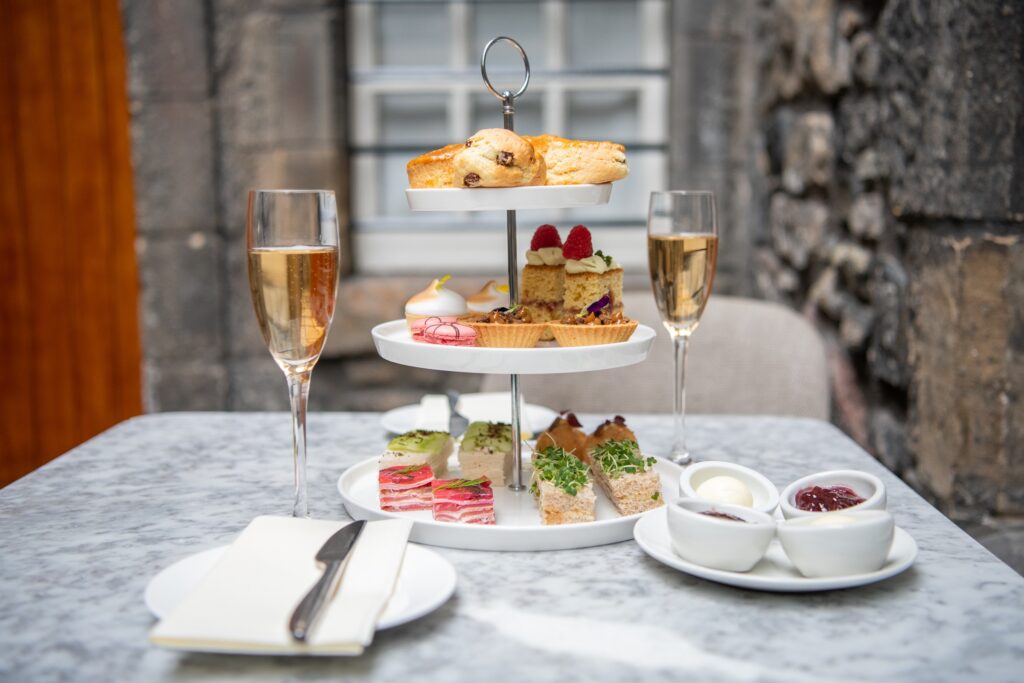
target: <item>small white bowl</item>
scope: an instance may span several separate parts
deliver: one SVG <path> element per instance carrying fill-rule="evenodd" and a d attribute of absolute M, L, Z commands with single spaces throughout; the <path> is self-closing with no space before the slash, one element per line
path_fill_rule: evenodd
<path fill-rule="evenodd" d="M 706 567 L 728 571 L 745 572 L 753 568 L 762 558 L 775 534 L 776 522 L 772 517 L 764 513 L 741 506 L 714 503 L 695 499 L 682 499 L 667 507 L 667 520 L 672 544 L 677 554 L 685 560 Z M 699 514 L 709 510 L 725 513 L 741 518 L 742 522 Z"/>
<path fill-rule="evenodd" d="M 717 476 L 729 476 L 738 479 L 751 491 L 753 502 L 752 509 L 771 515 L 779 504 L 779 492 L 773 483 L 755 470 L 739 465 L 722 461 L 704 461 L 689 466 L 681 473 L 679 486 L 681 498 L 701 499 L 696 495 L 696 489 L 710 478 Z"/>
<path fill-rule="evenodd" d="M 809 578 L 830 577 L 870 573 L 882 568 L 891 548 L 894 534 L 894 520 L 889 512 L 882 510 L 856 510 L 849 508 L 841 511 L 820 513 L 814 516 L 789 519 L 778 524 L 777 533 L 783 548 L 800 573 Z"/>
<path fill-rule="evenodd" d="M 839 485 L 847 486 L 865 500 L 861 503 L 842 510 L 885 510 L 887 502 L 885 486 L 879 478 L 871 474 L 856 470 L 833 470 L 806 476 L 791 483 L 783 491 L 779 503 L 784 517 L 788 519 L 823 514 L 822 512 L 801 510 L 795 506 L 795 497 L 798 491 L 814 485 L 825 487 Z"/>

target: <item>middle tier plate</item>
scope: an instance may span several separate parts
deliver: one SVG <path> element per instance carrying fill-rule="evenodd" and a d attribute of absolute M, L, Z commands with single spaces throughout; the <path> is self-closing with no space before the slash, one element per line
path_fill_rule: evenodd
<path fill-rule="evenodd" d="M 494 488 L 495 525 L 466 524 L 434 521 L 431 511 L 398 512 L 382 511 L 379 506 L 378 471 L 378 458 L 373 456 L 347 469 L 339 478 L 337 487 L 348 513 L 355 519 L 410 519 L 414 524 L 410 541 L 437 546 L 478 550 L 505 551 L 538 551 L 589 547 L 631 540 L 635 523 L 647 512 L 621 516 L 603 491 L 595 485 L 597 521 L 562 525 L 542 525 L 534 495 L 527 490 L 515 492 L 504 486 Z M 682 468 L 660 457 L 654 467 L 661 480 L 661 492 L 667 506 L 678 500 L 678 483 Z M 457 456 L 450 457 L 447 478 L 460 477 Z M 529 480 L 530 467 L 524 462 L 524 482 Z"/>
<path fill-rule="evenodd" d="M 404 320 L 395 320 L 377 325 L 372 331 L 372 337 L 379 355 L 389 361 L 408 366 L 447 371 L 487 374 L 554 374 L 593 371 L 633 365 L 646 359 L 655 335 L 653 328 L 640 324 L 627 342 L 591 346 L 561 347 L 551 344 L 528 349 L 467 347 L 444 346 L 413 341 Z"/>

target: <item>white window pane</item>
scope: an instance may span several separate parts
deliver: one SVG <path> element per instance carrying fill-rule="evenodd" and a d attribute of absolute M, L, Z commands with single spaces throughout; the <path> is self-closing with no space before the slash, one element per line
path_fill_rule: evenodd
<path fill-rule="evenodd" d="M 503 118 L 501 102 L 491 94 L 474 95 L 472 103 L 472 114 L 471 119 L 473 130 L 467 132 L 467 137 L 478 130 L 485 128 L 503 128 Z M 528 93 L 515 101 L 514 127 L 517 132 L 524 135 L 537 135 L 542 133 L 542 120 L 540 100 L 540 96 L 536 94 L 532 96 Z"/>
<path fill-rule="evenodd" d="M 621 68 L 638 66 L 641 62 L 640 56 L 638 11 L 640 4 L 630 0 L 613 2 L 573 2 L 568 5 L 567 31 L 568 45 L 567 57 L 569 65 L 578 68 Z"/>
<path fill-rule="evenodd" d="M 447 66 L 449 61 L 449 47 L 451 40 L 449 33 L 448 3 L 424 2 L 389 2 L 376 5 L 378 21 L 378 63 L 387 66 Z"/>
<path fill-rule="evenodd" d="M 409 216 L 410 213 L 404 191 L 408 186 L 408 178 L 406 167 L 410 155 L 402 153 L 390 153 L 380 156 L 379 169 L 380 176 L 378 190 L 380 198 L 379 215 L 388 217 L 397 216 Z"/>
<path fill-rule="evenodd" d="M 625 142 L 639 139 L 638 117 L 639 99 L 637 92 L 625 91 L 570 92 L 568 99 L 568 126 L 569 136 L 573 138 Z"/>
<path fill-rule="evenodd" d="M 379 96 L 380 128 L 380 142 L 384 144 L 406 144 L 422 146 L 425 151 L 443 146 L 448 135 L 447 128 L 447 110 L 448 98 L 441 94 L 416 94 Z"/>
<path fill-rule="evenodd" d="M 654 190 L 663 189 L 663 168 L 665 164 L 665 153 L 658 151 L 646 151 L 630 152 L 627 148 L 627 158 L 630 168 L 630 173 L 625 179 L 615 182 L 608 205 L 573 209 L 568 212 L 570 221 L 583 223 L 594 222 L 598 224 L 621 223 L 630 223 L 645 224 L 647 216 L 649 193 Z"/>
<path fill-rule="evenodd" d="M 540 2 L 482 2 L 473 5 L 474 12 L 470 46 L 472 55 L 479 56 L 487 42 L 497 36 L 509 36 L 521 44 L 527 53 L 532 69 L 545 67 L 545 46 Z M 488 56 L 488 70 L 496 89 L 515 88 L 521 83 L 522 63 L 518 53 L 508 45 L 497 44 L 493 47 Z M 511 71 L 510 76 L 499 79 L 492 77 L 500 70 Z"/>

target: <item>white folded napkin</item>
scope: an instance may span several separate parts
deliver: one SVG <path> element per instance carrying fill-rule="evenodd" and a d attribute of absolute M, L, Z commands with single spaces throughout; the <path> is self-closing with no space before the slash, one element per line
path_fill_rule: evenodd
<path fill-rule="evenodd" d="M 293 641 L 287 625 L 296 606 L 321 575 L 324 567 L 315 561 L 315 555 L 326 540 L 346 523 L 334 521 L 262 516 L 253 520 L 217 563 L 177 607 L 151 630 L 149 638 L 154 644 L 177 649 L 196 650 L 359 655 L 372 641 L 378 619 L 393 591 L 401 567 L 412 523 L 406 519 L 368 522 L 343 566 L 341 580 L 305 644 Z"/>
<path fill-rule="evenodd" d="M 419 409 L 416 414 L 415 428 L 420 430 L 441 431 L 447 431 L 449 427 L 450 409 L 447 395 L 424 395 L 421 400 Z"/>
<path fill-rule="evenodd" d="M 480 421 L 509 423 L 511 419 L 511 398 L 508 392 L 467 393 L 460 396 L 456 405 L 457 410 L 471 422 Z M 421 400 L 419 409 L 416 414 L 415 429 L 446 431 L 449 427 L 450 410 L 447 397 L 443 395 L 425 395 Z M 525 408 L 527 403 L 521 393 L 521 431 L 526 434 L 533 434 Z"/>

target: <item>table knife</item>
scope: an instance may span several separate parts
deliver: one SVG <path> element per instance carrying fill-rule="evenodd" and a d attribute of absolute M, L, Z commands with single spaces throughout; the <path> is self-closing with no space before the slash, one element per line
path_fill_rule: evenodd
<path fill-rule="evenodd" d="M 294 640 L 304 642 L 311 630 L 325 603 L 336 576 L 342 564 L 361 533 L 366 523 L 363 519 L 347 525 L 331 536 L 317 552 L 316 561 L 326 564 L 325 570 L 318 581 L 309 591 L 295 609 L 290 619 L 289 628 Z"/>
<path fill-rule="evenodd" d="M 458 402 L 459 393 L 449 389 L 447 393 L 450 408 L 449 419 L 449 433 L 454 438 L 461 436 L 467 429 L 469 425 L 469 420 L 457 411 L 456 406 Z"/>

